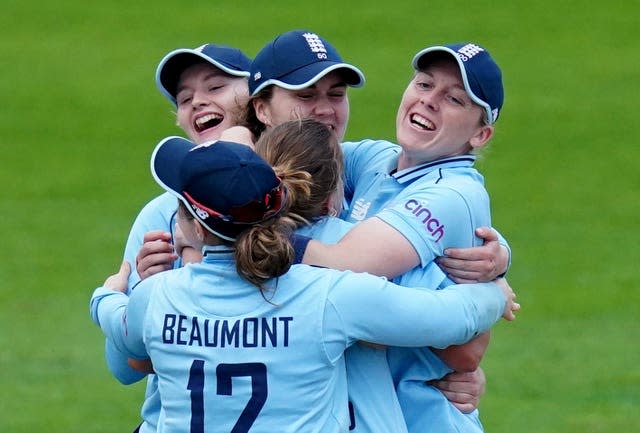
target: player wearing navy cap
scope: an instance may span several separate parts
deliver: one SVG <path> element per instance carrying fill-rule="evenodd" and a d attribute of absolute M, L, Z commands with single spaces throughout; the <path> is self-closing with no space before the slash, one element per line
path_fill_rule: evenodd
<path fill-rule="evenodd" d="M 416 74 L 405 91 L 397 116 L 397 136 L 400 146 L 384 141 L 367 140 L 357 143 L 344 143 L 345 159 L 345 190 L 352 202 L 346 218 L 354 222 L 362 221 L 335 246 L 326 246 L 310 243 L 304 261 L 341 269 L 364 270 L 394 278 L 415 266 L 423 270 L 423 279 L 416 271 L 397 280 L 404 285 L 425 282 L 445 286 L 451 283 L 443 273 L 438 274 L 434 259 L 443 255 L 445 248 L 471 247 L 482 242 L 475 235 L 476 228 L 490 225 L 489 197 L 483 185 L 483 177 L 472 167 L 475 159 L 474 151 L 484 146 L 493 135 L 493 124 L 498 118 L 503 102 L 502 76 L 499 68 L 485 49 L 475 44 L 469 43 L 426 48 L 416 55 L 413 61 Z M 425 380 L 438 378 L 451 370 L 440 359 L 429 352 L 390 348 L 390 361 L 398 382 L 398 392 L 410 431 L 445 431 L 451 430 L 474 431 L 481 428 L 476 411 L 467 418 L 447 403 L 439 392 L 427 387 Z M 479 354 L 474 361 L 478 363 L 488 341 L 486 337 L 476 342 Z M 448 363 L 455 362 L 447 353 L 439 352 Z M 443 404 L 424 404 L 441 398 Z M 377 253 L 365 255 L 356 253 L 363 250 Z"/>
<path fill-rule="evenodd" d="M 155 80 L 160 93 L 166 97 L 175 109 L 177 123 L 194 142 L 199 143 L 219 138 L 224 131 L 238 123 L 240 108 L 244 106 L 248 97 L 247 80 L 251 59 L 236 48 L 215 44 L 205 44 L 196 48 L 182 48 L 171 51 L 160 60 L 155 73 Z M 176 222 L 176 202 L 172 194 L 166 193 L 155 198 L 145 205 L 136 218 L 129 234 L 123 258 L 131 263 L 136 263 L 137 254 L 144 243 L 152 249 L 154 262 L 148 267 L 154 272 L 173 267 L 176 256 L 170 243 Z M 143 422 L 138 428 L 141 433 L 155 432 L 160 409 L 160 398 L 157 388 L 157 379 L 153 374 L 148 378 L 144 404 L 141 411 Z M 140 380 L 144 375 L 130 368 L 125 355 L 119 351 L 107 340 L 105 349 L 108 367 L 114 376 L 121 382 L 127 384 Z M 130 290 L 140 281 L 141 277 L 134 268 L 131 272 L 128 285 Z M 177 260 L 176 267 L 181 263 Z"/>
<path fill-rule="evenodd" d="M 316 34 L 308 31 L 291 31 L 277 38 L 260 51 L 252 65 L 252 72 L 250 80 L 254 100 L 251 106 L 256 108 L 256 113 L 271 127 L 289 118 L 292 113 L 302 116 L 311 116 L 326 124 L 342 139 L 348 118 L 348 101 L 346 93 L 347 86 L 359 86 L 363 84 L 364 78 L 358 69 L 344 62 L 336 51 L 327 41 Z M 165 260 L 163 269 L 171 267 L 174 258 L 171 244 L 158 242 L 147 237 L 151 242 L 146 242 L 143 248 L 165 248 L 164 255 L 171 260 Z M 358 395 L 373 397 L 374 392 L 362 392 Z M 352 368 L 350 372 L 359 373 L 366 369 Z M 351 352 L 361 351 L 369 349 L 353 348 Z M 147 268 L 147 275 L 158 271 Z M 138 239 L 144 235 L 144 231 L 138 231 Z M 376 420 L 374 417 L 367 417 L 374 425 Z M 150 256 L 148 255 L 138 263 L 145 262 Z M 273 67 L 274 62 L 280 64 L 279 68 Z M 287 56 L 286 53 L 295 53 L 295 56 Z M 140 245 L 138 241 L 128 245 Z M 354 388 L 354 395 L 359 393 Z M 359 422 L 361 427 L 366 422 Z M 380 412 L 379 417 L 386 416 Z M 157 224 L 156 228 L 163 227 Z M 162 256 L 156 253 L 155 257 Z"/>
<path fill-rule="evenodd" d="M 293 118 L 312 118 L 323 123 L 333 130 L 339 141 L 343 140 L 349 117 L 348 87 L 359 88 L 366 82 L 363 73 L 356 67 L 344 61 L 336 49 L 324 38 L 313 32 L 306 30 L 294 30 L 279 35 L 263 47 L 255 57 L 251 65 L 251 74 L 249 78 L 249 90 L 252 100 L 248 106 L 247 123 L 257 137 L 266 128 L 275 126 Z"/>
<path fill-rule="evenodd" d="M 126 294 L 126 265 L 93 294 L 91 305 L 92 317 L 119 348 L 138 358 L 151 357 L 158 377 L 163 409 L 158 431 L 231 431 L 234 427 L 240 431 L 346 431 L 348 427 L 343 351 L 356 340 L 405 345 L 439 345 L 465 341 L 476 332 L 487 328 L 502 315 L 510 319 L 517 308 L 510 287 L 490 284 L 457 287 L 439 292 L 420 291 L 396 286 L 378 277 L 292 265 L 293 251 L 288 235 L 294 225 L 286 213 L 290 189 L 302 194 L 301 183 L 284 184 L 269 165 L 244 145 L 220 141 L 198 146 L 174 136 L 159 143 L 152 157 L 152 171 L 157 182 L 181 201 L 178 222 L 189 241 L 202 246 L 205 256 L 202 263 L 158 274 L 141 282 L 129 298 Z M 379 321 L 380 316 L 394 319 Z"/>

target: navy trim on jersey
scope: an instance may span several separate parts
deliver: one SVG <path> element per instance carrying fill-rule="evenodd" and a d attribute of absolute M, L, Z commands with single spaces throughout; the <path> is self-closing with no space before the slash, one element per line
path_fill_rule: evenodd
<path fill-rule="evenodd" d="M 410 182 L 432 171 L 435 167 L 463 162 L 469 163 L 470 167 L 475 162 L 476 158 L 474 155 L 466 155 L 462 156 L 441 159 L 436 161 L 429 162 L 398 172 L 394 170 L 391 174 L 400 184 Z"/>
<path fill-rule="evenodd" d="M 234 248 L 230 246 L 226 245 L 219 245 L 217 246 L 204 246 L 202 252 L 204 257 L 208 256 L 209 255 L 213 256 L 216 255 L 227 255 L 234 252 Z"/>

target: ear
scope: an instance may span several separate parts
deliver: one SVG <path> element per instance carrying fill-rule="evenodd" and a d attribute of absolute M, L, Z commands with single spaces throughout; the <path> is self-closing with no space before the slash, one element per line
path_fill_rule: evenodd
<path fill-rule="evenodd" d="M 192 220 L 192 221 L 194 225 L 194 230 L 196 235 L 199 242 L 204 242 L 205 236 L 205 230 L 201 223 L 195 219 Z"/>
<path fill-rule="evenodd" d="M 469 143 L 472 147 L 472 148 L 477 149 L 481 148 L 486 145 L 488 141 L 492 138 L 494 131 L 494 126 L 484 125 L 479 127 L 475 134 L 470 138 Z"/>
<path fill-rule="evenodd" d="M 253 105 L 254 109 L 257 119 L 265 125 L 269 126 L 269 127 L 273 126 L 271 120 L 271 116 L 269 102 L 259 98 L 257 98 L 250 101 Z"/>

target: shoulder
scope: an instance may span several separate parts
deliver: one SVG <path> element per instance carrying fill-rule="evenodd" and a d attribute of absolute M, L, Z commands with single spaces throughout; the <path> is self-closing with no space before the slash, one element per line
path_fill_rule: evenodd
<path fill-rule="evenodd" d="M 345 155 L 350 154 L 372 153 L 387 152 L 391 154 L 399 154 L 402 148 L 398 145 L 389 141 L 383 140 L 365 139 L 359 141 L 345 142 L 341 143 L 341 146 Z"/>
<path fill-rule="evenodd" d="M 144 206 L 140 212 L 140 215 L 145 215 L 153 213 L 172 214 L 176 211 L 177 207 L 177 198 L 171 194 L 166 192 L 151 200 Z"/>

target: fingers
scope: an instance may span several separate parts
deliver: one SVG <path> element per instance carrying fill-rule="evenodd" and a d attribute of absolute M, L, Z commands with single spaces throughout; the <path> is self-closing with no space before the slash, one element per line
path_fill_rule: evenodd
<path fill-rule="evenodd" d="M 119 291 L 125 293 L 127 290 L 128 282 L 128 278 L 131 271 L 131 266 L 126 260 L 122 262 L 118 272 L 108 277 L 104 282 L 103 287 L 113 290 Z"/>
<path fill-rule="evenodd" d="M 157 236 L 153 234 L 155 232 L 150 232 L 144 236 L 150 240 L 145 242 L 138 253 L 136 260 L 136 269 L 141 279 L 144 279 L 161 271 L 172 269 L 173 263 L 178 257 L 174 252 L 173 245 L 166 240 L 164 234 L 161 233 Z"/>
<path fill-rule="evenodd" d="M 171 234 L 168 232 L 161 230 L 157 230 L 153 231 L 146 232 L 143 238 L 143 244 L 149 242 L 157 241 L 161 241 L 170 242 L 171 240 Z"/>
<path fill-rule="evenodd" d="M 496 265 L 491 255 L 487 258 L 478 260 L 474 258 L 470 260 L 447 257 L 437 257 L 436 262 L 445 273 L 454 281 L 458 283 L 473 283 L 483 281 L 490 281 L 495 278 L 496 272 Z M 453 255 L 459 252 L 466 254 L 465 250 L 476 250 L 476 248 L 486 248 L 484 247 L 478 247 L 453 251 Z M 475 256 L 479 253 L 482 254 L 482 251 L 476 251 L 471 253 Z"/>
<path fill-rule="evenodd" d="M 516 297 L 516 294 L 508 283 L 505 278 L 501 278 L 496 280 L 496 284 L 500 286 L 506 299 L 505 309 L 504 309 L 502 317 L 508 321 L 512 321 L 516 319 L 515 313 L 521 309 L 521 305 L 515 301 Z"/>
<path fill-rule="evenodd" d="M 481 227 L 476 229 L 475 233 L 477 237 L 482 238 L 485 244 L 489 242 L 498 241 L 498 235 L 496 231 L 489 227 Z"/>
<path fill-rule="evenodd" d="M 220 138 L 222 140 L 233 141 L 239 143 L 244 144 L 254 149 L 253 137 L 252 133 L 248 128 L 241 126 L 234 126 L 223 131 Z"/>
<path fill-rule="evenodd" d="M 479 403 L 480 397 L 484 394 L 486 381 L 482 369 L 479 368 L 474 371 L 462 373 L 456 372 L 450 374 L 446 376 L 441 380 L 429 382 L 429 383 L 439 389 L 452 404 L 464 413 L 469 413 L 476 409 Z"/>

